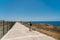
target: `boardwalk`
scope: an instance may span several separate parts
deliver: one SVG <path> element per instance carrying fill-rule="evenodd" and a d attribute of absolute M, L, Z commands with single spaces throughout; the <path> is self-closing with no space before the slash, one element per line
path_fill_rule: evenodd
<path fill-rule="evenodd" d="M 18 22 L 15 23 L 15 24 L 9 32 L 3 37 L 2 38 L 1 40 L 55 40 L 55 39 L 51 37 L 44 34 L 40 33 L 36 31 L 32 31 L 34 30 L 30 31 L 32 32 L 28 31 L 29 29 L 23 25 Z"/>

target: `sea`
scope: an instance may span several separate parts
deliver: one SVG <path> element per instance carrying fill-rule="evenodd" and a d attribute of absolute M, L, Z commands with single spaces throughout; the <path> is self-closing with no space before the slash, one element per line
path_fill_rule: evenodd
<path fill-rule="evenodd" d="M 29 21 L 33 24 L 50 24 L 56 26 L 60 26 L 60 21 Z"/>

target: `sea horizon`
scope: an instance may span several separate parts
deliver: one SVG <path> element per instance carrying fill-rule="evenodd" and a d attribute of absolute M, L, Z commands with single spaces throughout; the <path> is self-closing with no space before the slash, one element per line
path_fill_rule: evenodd
<path fill-rule="evenodd" d="M 31 22 L 33 24 L 50 24 L 56 26 L 60 26 L 60 21 L 29 21 L 29 24 Z"/>

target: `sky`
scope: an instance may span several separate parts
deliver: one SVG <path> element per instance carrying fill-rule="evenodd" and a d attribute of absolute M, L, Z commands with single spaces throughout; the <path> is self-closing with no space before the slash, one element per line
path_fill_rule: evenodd
<path fill-rule="evenodd" d="M 15 21 L 60 21 L 60 0 L 0 0 L 0 20 L 4 20 Z"/>

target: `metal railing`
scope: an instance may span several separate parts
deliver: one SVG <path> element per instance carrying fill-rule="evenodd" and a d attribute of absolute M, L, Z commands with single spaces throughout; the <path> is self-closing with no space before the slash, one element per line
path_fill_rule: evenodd
<path fill-rule="evenodd" d="M 0 22 L 0 39 L 11 29 L 15 22 L 4 21 L 4 20 Z"/>

